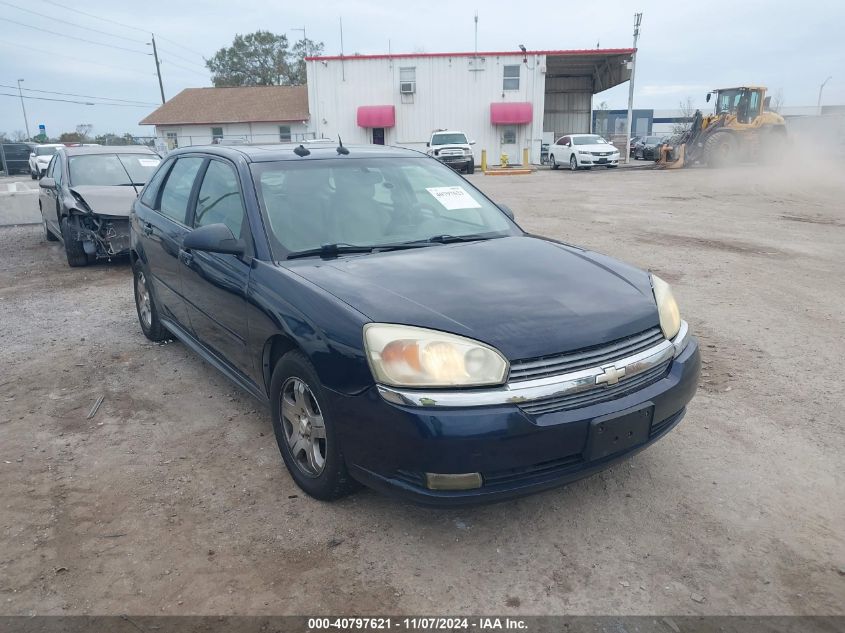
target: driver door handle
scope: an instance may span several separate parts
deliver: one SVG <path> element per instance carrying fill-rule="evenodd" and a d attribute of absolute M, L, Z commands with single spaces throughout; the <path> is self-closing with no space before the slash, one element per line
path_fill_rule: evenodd
<path fill-rule="evenodd" d="M 180 248 L 179 254 L 179 258 L 185 266 L 190 266 L 193 261 L 193 256 L 191 252 Z"/>
<path fill-rule="evenodd" d="M 143 230 L 144 234 L 148 236 L 152 234 L 153 232 L 153 227 L 151 223 L 147 222 L 145 222 L 143 226 Z"/>

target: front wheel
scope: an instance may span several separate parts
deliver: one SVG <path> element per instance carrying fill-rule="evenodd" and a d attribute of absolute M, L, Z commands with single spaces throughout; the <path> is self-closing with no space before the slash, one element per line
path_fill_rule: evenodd
<path fill-rule="evenodd" d="M 322 386 L 311 363 L 300 351 L 292 351 L 283 356 L 274 370 L 271 382 L 271 410 L 274 433 L 283 459 L 294 481 L 307 494 L 319 500 L 330 501 L 348 495 L 358 487 L 356 482 L 349 476 L 335 425 L 335 418 L 330 408 Z"/>
<path fill-rule="evenodd" d="M 70 226 L 68 216 L 61 219 L 61 232 L 67 259 L 69 267 L 77 267 L 86 266 L 89 262 L 88 257 L 84 250 L 82 242 L 76 239 Z"/>
<path fill-rule="evenodd" d="M 577 171 L 578 167 L 577 159 L 576 158 L 574 154 L 570 157 L 569 165 L 571 171 Z"/>
<path fill-rule="evenodd" d="M 466 171 L 468 175 L 474 174 L 475 168 L 474 160 L 471 160 L 467 166 Z"/>
<path fill-rule="evenodd" d="M 556 170 L 560 167 L 559 166 L 555 159 L 555 158 L 553 154 L 552 153 L 549 157 L 549 161 L 550 163 L 551 169 Z"/>

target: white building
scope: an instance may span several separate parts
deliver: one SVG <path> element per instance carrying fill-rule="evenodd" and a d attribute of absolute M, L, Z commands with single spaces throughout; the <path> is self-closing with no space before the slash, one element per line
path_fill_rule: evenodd
<path fill-rule="evenodd" d="M 164 140 L 169 148 L 208 144 L 215 142 L 234 143 L 272 143 L 301 141 L 314 137 L 313 132 L 309 132 L 309 115 L 307 90 L 305 86 L 259 86 L 253 87 L 195 88 L 183 90 L 141 121 L 140 125 L 155 125 L 155 136 Z"/>
<path fill-rule="evenodd" d="M 634 49 L 577 50 L 336 56 L 308 58 L 307 71 L 308 102 L 311 116 L 309 129 L 318 137 L 342 138 L 344 143 L 382 143 L 423 150 L 434 129 L 462 130 L 476 143 L 474 149 L 476 164 L 480 163 L 482 149 L 487 151 L 488 163 L 497 165 L 503 152 L 512 164 L 522 163 L 523 149 L 529 149 L 531 163 L 540 163 L 541 145 L 567 133 L 590 132 L 593 95 L 630 79 L 629 62 Z"/>

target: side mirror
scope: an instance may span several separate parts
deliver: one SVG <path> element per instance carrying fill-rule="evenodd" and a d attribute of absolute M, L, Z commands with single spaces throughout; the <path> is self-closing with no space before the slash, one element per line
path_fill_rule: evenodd
<path fill-rule="evenodd" d="M 503 204 L 499 204 L 498 206 L 503 213 L 512 220 L 516 221 L 515 220 L 514 212 L 508 206 Z"/>
<path fill-rule="evenodd" d="M 426 147 L 430 147 L 430 142 L 426 142 Z"/>
<path fill-rule="evenodd" d="M 476 143 L 476 141 L 474 140 L 472 140 L 470 141 L 469 142 L 470 145 L 475 145 Z"/>
<path fill-rule="evenodd" d="M 45 177 L 40 179 L 39 184 L 39 188 L 51 189 L 56 187 L 56 183 L 53 177 Z"/>
<path fill-rule="evenodd" d="M 707 93 L 706 98 L 706 102 L 707 100 L 708 104 L 711 99 L 711 93 Z"/>
<path fill-rule="evenodd" d="M 218 223 L 196 228 L 184 237 L 182 246 L 184 250 L 195 250 L 215 253 L 241 255 L 245 252 L 245 246 L 243 241 L 235 238 L 231 230 L 224 224 Z"/>
<path fill-rule="evenodd" d="M 35 152 L 31 152 L 29 156 L 31 157 L 29 158 L 33 158 L 37 156 L 36 155 Z"/>

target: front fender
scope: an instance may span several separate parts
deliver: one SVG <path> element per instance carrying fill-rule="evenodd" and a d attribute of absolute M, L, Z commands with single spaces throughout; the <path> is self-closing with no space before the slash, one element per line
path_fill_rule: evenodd
<path fill-rule="evenodd" d="M 250 344 L 255 358 L 262 359 L 267 342 L 280 334 L 288 339 L 309 358 L 324 386 L 340 393 L 351 395 L 363 392 L 374 383 L 363 349 L 363 325 L 370 320 L 347 304 L 310 282 L 286 269 L 269 262 L 255 260 L 250 280 L 249 295 L 250 302 L 256 309 L 251 315 L 249 324 Z"/>

